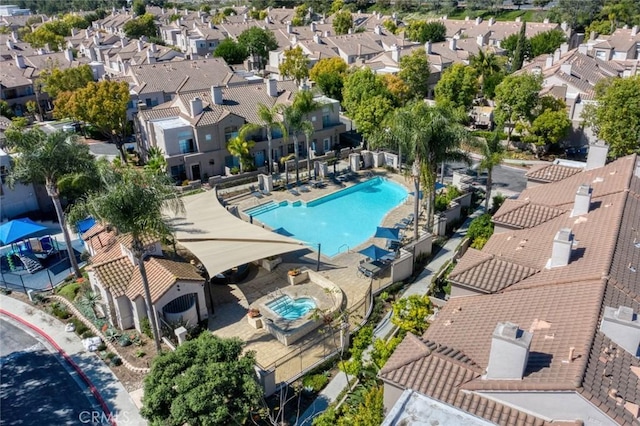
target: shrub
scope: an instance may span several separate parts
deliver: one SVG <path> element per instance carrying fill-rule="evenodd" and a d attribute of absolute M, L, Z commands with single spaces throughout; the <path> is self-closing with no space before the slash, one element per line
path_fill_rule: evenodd
<path fill-rule="evenodd" d="M 141 358 L 145 356 L 147 354 L 144 351 L 140 349 L 135 352 L 135 356 L 138 358 Z"/>
<path fill-rule="evenodd" d="M 72 302 L 73 302 L 77 295 L 80 289 L 80 283 L 72 282 L 62 286 L 58 289 L 57 293 L 61 296 Z"/>
<path fill-rule="evenodd" d="M 499 193 L 492 198 L 492 205 L 491 214 L 495 214 L 499 209 L 506 199 L 506 195 L 505 197 L 504 195 Z"/>
<path fill-rule="evenodd" d="M 110 360 L 114 358 L 116 355 L 116 354 L 111 352 L 107 352 L 104 357 L 106 360 Z"/>
<path fill-rule="evenodd" d="M 491 215 L 486 213 L 478 217 L 472 221 L 470 225 L 467 233 L 467 237 L 471 240 L 471 246 L 477 249 L 481 249 L 493 233 L 494 225 L 491 219 Z"/>
<path fill-rule="evenodd" d="M 83 339 L 89 338 L 91 337 L 95 337 L 95 334 L 90 330 L 86 330 L 88 331 L 83 332 L 80 337 Z"/>
<path fill-rule="evenodd" d="M 327 384 L 329 380 L 327 376 L 323 374 L 315 374 L 317 375 L 305 376 L 303 379 L 303 386 L 308 389 L 313 390 L 313 392 L 318 392 L 324 388 Z"/>
<path fill-rule="evenodd" d="M 124 347 L 131 345 L 132 343 L 128 335 L 124 334 L 118 338 L 119 346 Z"/>
<path fill-rule="evenodd" d="M 51 314 L 60 319 L 66 319 L 70 317 L 71 315 L 67 310 L 66 306 L 62 305 L 58 302 L 53 302 L 50 308 L 51 312 Z"/>
<path fill-rule="evenodd" d="M 122 361 L 120 357 L 116 356 L 113 356 L 111 359 L 110 365 L 113 366 L 118 366 L 122 365 Z"/>
<path fill-rule="evenodd" d="M 153 334 L 151 329 L 150 322 L 148 318 L 143 318 L 140 322 L 140 326 L 143 334 L 147 336 L 148 338 L 153 339 Z"/>
<path fill-rule="evenodd" d="M 74 325 L 76 334 L 80 336 L 84 333 L 90 330 L 88 328 L 80 319 L 73 317 L 68 321 Z"/>

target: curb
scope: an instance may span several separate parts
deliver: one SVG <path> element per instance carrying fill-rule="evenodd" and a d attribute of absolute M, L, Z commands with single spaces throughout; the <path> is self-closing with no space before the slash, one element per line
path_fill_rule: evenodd
<path fill-rule="evenodd" d="M 116 422 L 112 417 L 111 413 L 106 403 L 95 386 L 93 384 L 88 377 L 63 349 L 59 346 L 55 340 L 38 327 L 28 322 L 20 317 L 9 312 L 3 309 L 0 309 L 0 314 L 7 316 L 29 328 L 48 341 L 59 353 L 72 368 L 78 373 L 100 405 L 104 413 L 107 417 L 111 425 L 117 426 Z"/>

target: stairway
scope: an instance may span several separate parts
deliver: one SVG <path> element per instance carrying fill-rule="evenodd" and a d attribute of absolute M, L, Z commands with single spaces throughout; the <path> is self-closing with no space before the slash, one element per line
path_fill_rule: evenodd
<path fill-rule="evenodd" d="M 29 257 L 25 255 L 19 255 L 19 257 L 25 268 L 29 273 L 34 273 L 43 269 L 42 265 L 40 263 L 37 259 Z"/>

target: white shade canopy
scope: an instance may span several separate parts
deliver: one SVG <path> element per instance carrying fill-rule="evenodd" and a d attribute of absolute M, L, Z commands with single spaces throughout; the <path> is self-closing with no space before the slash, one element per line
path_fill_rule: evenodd
<path fill-rule="evenodd" d="M 175 228 L 177 241 L 188 249 L 200 260 L 207 270 L 210 276 L 214 276 L 239 265 L 265 258 L 306 248 L 304 243 L 294 239 L 245 222 L 228 211 L 219 202 L 213 190 L 184 198 L 185 213 L 173 219 L 172 224 Z"/>

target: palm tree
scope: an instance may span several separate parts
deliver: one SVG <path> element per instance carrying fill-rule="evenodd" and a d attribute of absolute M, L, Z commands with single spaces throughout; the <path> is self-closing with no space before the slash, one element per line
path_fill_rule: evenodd
<path fill-rule="evenodd" d="M 240 173 L 243 173 L 243 162 L 245 157 L 250 153 L 251 149 L 255 146 L 255 142 L 251 140 L 246 140 L 246 134 L 254 130 L 255 126 L 249 123 L 242 126 L 239 131 L 237 136 L 233 137 L 227 143 L 227 149 L 231 155 L 238 157 Z"/>
<path fill-rule="evenodd" d="M 167 162 L 163 151 L 161 148 L 153 146 L 148 149 L 148 159 L 147 163 L 143 168 L 151 173 L 160 174 L 165 174 L 167 171 Z"/>
<path fill-rule="evenodd" d="M 272 130 L 275 128 L 282 128 L 282 124 L 277 119 L 280 110 L 278 105 L 275 105 L 271 108 L 259 102 L 257 113 L 261 122 L 261 126 L 265 128 L 267 134 L 268 146 L 268 171 L 271 175 L 273 171 L 272 134 Z"/>
<path fill-rule="evenodd" d="M 302 121 L 302 113 L 292 105 L 283 106 L 280 107 L 283 118 L 283 140 L 287 143 L 290 135 L 293 139 L 294 147 L 294 158 L 296 174 L 296 185 L 299 181 L 298 158 L 299 159 L 298 133 L 301 129 Z"/>
<path fill-rule="evenodd" d="M 129 166 L 121 169 L 111 169 L 103 174 L 104 190 L 89 194 L 86 198 L 74 206 L 68 216 L 73 217 L 85 217 L 90 214 L 104 224 L 109 224 L 121 234 L 128 234 L 132 237 L 131 250 L 138 267 L 144 290 L 147 314 L 152 330 L 157 351 L 161 350 L 157 319 L 153 306 L 144 261 L 147 254 L 145 244 L 151 239 L 162 239 L 173 235 L 166 213 L 179 214 L 184 208 L 181 199 L 177 197 L 168 176 L 142 172 Z"/>
<path fill-rule="evenodd" d="M 504 148 L 501 143 L 498 131 L 495 131 L 490 139 L 478 141 L 473 143 L 477 144 L 481 151 L 482 158 L 479 164 L 479 170 L 487 170 L 486 194 L 485 205 L 485 210 L 489 212 L 489 203 L 491 199 L 492 176 L 493 168 L 501 164 L 504 158 Z"/>
<path fill-rule="evenodd" d="M 301 129 L 305 135 L 306 141 L 307 163 L 307 168 L 309 179 L 311 178 L 311 171 L 310 166 L 311 168 L 310 155 L 310 140 L 315 130 L 312 122 L 306 120 L 301 123 Z"/>
<path fill-rule="evenodd" d="M 484 95 L 484 84 L 487 78 L 501 71 L 502 70 L 502 66 L 497 56 L 493 53 L 480 49 L 477 55 L 471 55 L 469 59 L 470 61 L 470 65 L 477 70 L 479 75 L 478 79 L 480 84 L 480 90 Z"/>
<path fill-rule="evenodd" d="M 45 134 L 41 129 L 32 129 L 25 132 L 9 128 L 6 133 L 6 145 L 17 154 L 13 159 L 14 163 L 9 176 L 9 185 L 12 186 L 17 182 L 44 184 L 48 195 L 52 200 L 59 223 L 63 233 L 70 262 L 76 276 L 80 279 L 82 275 L 77 263 L 61 204 L 58 184 L 61 179 L 71 175 L 91 175 L 95 170 L 95 159 L 91 154 L 87 145 L 80 143 L 75 135 L 60 131 L 50 134 Z"/>

